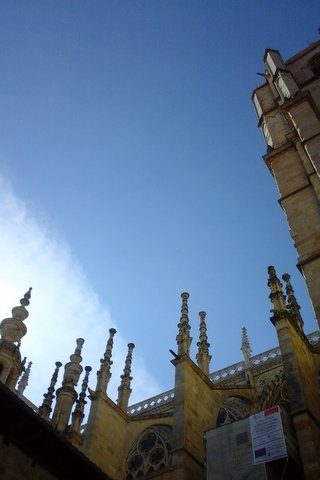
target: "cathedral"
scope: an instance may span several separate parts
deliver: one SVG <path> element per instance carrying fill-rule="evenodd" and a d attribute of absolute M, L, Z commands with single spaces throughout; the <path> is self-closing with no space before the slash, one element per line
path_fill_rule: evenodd
<path fill-rule="evenodd" d="M 12 316 L 3 320 L 0 325 L 0 416 L 0 478 L 14 480 L 94 479 L 117 480 L 151 479 L 168 480 L 248 480 L 320 479 L 320 331 L 306 334 L 299 304 L 289 275 L 269 266 L 266 275 L 272 309 L 270 328 L 275 328 L 279 344 L 271 350 L 252 356 L 247 330 L 242 328 L 242 360 L 219 371 L 210 371 L 210 345 L 207 335 L 205 311 L 199 312 L 199 330 L 196 359 L 190 358 L 190 324 L 188 312 L 189 293 L 181 293 L 181 315 L 177 326 L 176 347 L 171 361 L 175 369 L 174 388 L 134 405 L 130 404 L 132 359 L 134 344 L 129 344 L 116 403 L 108 395 L 108 385 L 112 372 L 112 357 L 115 329 L 110 329 L 98 371 L 95 389 L 87 388 L 91 368 L 82 366 L 81 350 L 84 340 L 79 338 L 68 363 L 64 366 L 62 383 L 58 386 L 58 373 L 63 364 L 57 362 L 41 406 L 36 407 L 24 395 L 31 364 L 25 365 L 20 352 L 21 341 L 27 330 L 25 323 L 31 298 L 31 288 L 12 310 Z M 278 50 L 267 49 L 264 56 L 264 83 L 253 91 L 252 99 L 266 144 L 265 162 L 278 187 L 280 197 L 279 202 L 285 214 L 298 256 L 298 267 L 305 280 L 317 320 L 320 324 L 320 40 L 285 61 Z M 258 450 L 254 446 L 256 439 L 252 432 L 261 416 L 280 422 L 267 431 Z M 271 443 L 273 449 L 269 456 L 266 452 Z M 88 416 L 84 417 L 85 403 L 88 407 Z M 281 432 L 280 437 L 275 438 L 276 430 Z"/>

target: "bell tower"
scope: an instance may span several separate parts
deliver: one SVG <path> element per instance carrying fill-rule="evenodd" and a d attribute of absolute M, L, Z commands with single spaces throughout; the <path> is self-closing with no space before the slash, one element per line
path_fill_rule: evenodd
<path fill-rule="evenodd" d="M 286 216 L 293 241 L 298 254 L 298 268 L 305 278 L 317 320 L 320 325 L 320 179 L 320 41 L 314 43 L 285 62 L 277 50 L 267 49 L 264 56 L 265 72 L 265 83 L 254 90 L 252 98 L 258 117 L 258 125 L 261 129 L 267 146 L 267 153 L 263 157 L 274 178 L 280 194 L 279 202 Z"/>

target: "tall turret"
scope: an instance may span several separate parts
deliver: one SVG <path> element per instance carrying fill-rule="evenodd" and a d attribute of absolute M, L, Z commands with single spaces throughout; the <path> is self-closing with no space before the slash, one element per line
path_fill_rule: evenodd
<path fill-rule="evenodd" d="M 20 306 L 17 306 L 12 309 L 12 317 L 3 320 L 0 325 L 0 332 L 1 336 L 0 343 L 0 381 L 6 385 L 11 389 L 15 388 L 18 379 L 23 369 L 20 352 L 20 342 L 22 338 L 27 332 L 27 328 L 24 323 L 29 314 L 26 308 L 29 305 L 31 296 L 31 287 L 20 301 Z"/>
<path fill-rule="evenodd" d="M 70 361 L 65 366 L 65 370 L 62 385 L 62 387 L 57 390 L 57 399 L 52 419 L 53 426 L 59 431 L 64 432 L 67 428 L 72 407 L 77 398 L 77 393 L 75 389 L 83 369 L 80 364 L 82 360 L 81 351 L 84 341 L 81 337 L 76 340 L 77 346 L 74 353 L 70 357 Z"/>
<path fill-rule="evenodd" d="M 207 375 L 209 375 L 209 367 L 211 359 L 212 358 L 209 352 L 210 343 L 208 343 L 207 331 L 205 317 L 206 319 L 206 312 L 202 311 L 199 314 L 200 320 L 200 324 L 199 331 L 200 329 L 199 342 L 197 343 L 198 349 L 197 358 L 197 362 L 200 369 Z"/>
<path fill-rule="evenodd" d="M 17 387 L 18 395 L 21 396 L 22 396 L 28 384 L 32 363 L 32 361 L 30 361 L 27 367 L 21 376 L 18 383 L 18 389 Z"/>
<path fill-rule="evenodd" d="M 189 355 L 191 342 L 192 342 L 192 338 L 190 336 L 190 328 L 188 314 L 188 303 L 189 293 L 183 292 L 181 295 L 182 298 L 181 315 L 180 321 L 178 325 L 179 332 L 176 338 L 177 343 L 178 347 L 178 355 L 182 355 L 185 354 Z"/>
<path fill-rule="evenodd" d="M 121 383 L 118 389 L 118 397 L 117 402 L 119 406 L 122 410 L 126 412 L 128 407 L 129 398 L 132 391 L 131 387 L 131 383 L 132 377 L 130 376 L 131 372 L 132 358 L 132 353 L 135 346 L 133 343 L 128 343 L 128 351 L 125 362 L 125 366 L 123 372 L 121 376 Z"/>
<path fill-rule="evenodd" d="M 111 361 L 113 344 L 113 338 L 116 332 L 116 329 L 110 327 L 109 332 L 109 337 L 104 355 L 104 358 L 100 360 L 100 369 L 97 373 L 97 379 L 96 392 L 101 392 L 106 393 L 108 384 L 112 375 L 111 372 L 111 366 L 113 362 Z"/>
<path fill-rule="evenodd" d="M 286 317 L 287 315 L 285 297 L 282 290 L 282 285 L 279 279 L 273 266 L 269 266 L 268 269 L 269 278 L 268 283 L 271 292 L 269 296 L 270 299 L 273 304 L 273 315 L 270 320 L 274 323 L 275 320 L 279 318 Z"/>
<path fill-rule="evenodd" d="M 282 275 L 282 279 L 286 282 L 286 290 L 288 305 L 287 303 L 287 308 L 290 314 L 292 319 L 301 331 L 303 331 L 303 327 L 304 323 L 300 313 L 300 308 L 301 308 L 296 299 L 293 288 L 290 281 L 290 274 L 286 273 Z"/>
<path fill-rule="evenodd" d="M 79 397 L 76 403 L 76 406 L 72 414 L 72 421 L 69 432 L 68 437 L 74 446 L 78 447 L 82 444 L 82 439 L 80 435 L 80 431 L 82 423 L 84 416 L 84 411 L 86 403 L 86 393 L 88 386 L 89 375 L 92 368 L 89 366 L 85 366 L 85 375 L 82 384 L 81 393 L 80 391 Z"/>
<path fill-rule="evenodd" d="M 54 393 L 55 387 L 58 377 L 59 370 L 62 365 L 62 363 L 58 361 L 55 364 L 56 367 L 52 376 L 50 384 L 47 393 L 44 394 L 44 399 L 42 404 L 39 408 L 39 415 L 43 418 L 48 419 L 50 414 L 52 410 L 52 403 L 54 398 Z"/>

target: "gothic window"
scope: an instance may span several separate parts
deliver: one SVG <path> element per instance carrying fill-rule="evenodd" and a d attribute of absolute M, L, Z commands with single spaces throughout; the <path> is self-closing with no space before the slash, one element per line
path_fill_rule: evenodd
<path fill-rule="evenodd" d="M 147 429 L 142 433 L 133 446 L 128 456 L 127 462 L 125 479 L 128 480 L 148 478 L 148 475 L 161 470 L 169 466 L 171 458 L 171 435 L 172 431 L 171 427 L 163 425 L 156 426 L 153 426 Z"/>

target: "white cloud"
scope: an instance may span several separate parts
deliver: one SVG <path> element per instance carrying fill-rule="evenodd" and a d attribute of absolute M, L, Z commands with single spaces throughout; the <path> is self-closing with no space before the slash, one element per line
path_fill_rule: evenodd
<path fill-rule="evenodd" d="M 29 383 L 24 395 L 38 405 L 42 402 L 42 396 L 47 390 L 54 367 L 55 361 L 60 360 L 64 365 L 75 348 L 75 339 L 81 337 L 85 339 L 82 366 L 89 365 L 93 367 L 89 384 L 94 390 L 96 382 L 96 372 L 99 366 L 99 360 L 103 354 L 108 336 L 109 327 L 117 327 L 113 322 L 107 309 L 89 285 L 82 267 L 73 255 L 68 246 L 56 233 L 52 233 L 47 227 L 41 224 L 29 210 L 24 202 L 15 195 L 8 181 L 0 175 L 0 223 L 1 227 L 0 244 L 1 267 L 0 272 L 0 319 L 11 316 L 11 310 L 31 285 L 33 288 L 31 302 L 28 308 L 30 314 L 26 322 L 28 332 L 22 340 L 21 353 L 33 362 Z M 133 351 L 133 391 L 130 404 L 159 393 L 160 389 L 144 365 L 143 359 Z M 127 341 L 119 331 L 114 338 L 112 377 L 108 391 L 111 398 L 115 400 L 127 350 Z M 59 386 L 62 378 L 61 370 L 57 386 Z M 81 384 L 82 378 L 80 378 L 78 389 Z"/>

